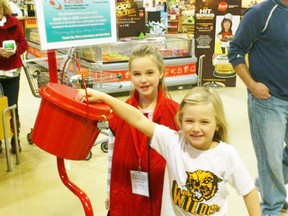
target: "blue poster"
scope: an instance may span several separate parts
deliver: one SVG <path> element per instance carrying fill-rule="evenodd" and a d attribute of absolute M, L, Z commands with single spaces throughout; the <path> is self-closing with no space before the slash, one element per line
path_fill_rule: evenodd
<path fill-rule="evenodd" d="M 35 1 L 37 16 L 37 20 L 39 28 L 40 40 L 42 50 L 71 47 L 92 45 L 115 42 L 117 38 L 116 33 L 116 24 L 115 1 L 103 0 L 37 0 Z"/>

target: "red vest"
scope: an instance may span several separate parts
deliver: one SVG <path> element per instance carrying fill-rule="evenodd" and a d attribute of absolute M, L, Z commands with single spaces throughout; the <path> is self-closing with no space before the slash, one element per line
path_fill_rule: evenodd
<path fill-rule="evenodd" d="M 148 144 L 148 137 L 142 133 L 133 128 L 117 116 L 115 114 L 112 121 L 109 124 L 115 136 L 115 141 L 113 153 L 110 194 L 110 216 L 143 216 L 147 215 L 160 216 L 163 184 L 164 174 L 166 163 L 162 156 L 157 153 L 154 149 L 149 149 Z M 172 100 L 165 97 L 161 88 L 159 88 L 158 99 L 157 105 L 153 114 L 153 121 L 167 126 L 178 131 L 178 127 L 175 121 L 175 117 L 179 104 Z M 149 172 L 149 188 L 150 198 L 139 195 L 133 194 L 131 185 L 130 170 L 138 170 L 139 162 L 139 156 L 141 160 L 141 171 Z M 135 107 L 138 107 L 138 92 L 135 91 L 131 98 L 125 101 Z M 153 214 L 149 214 L 151 210 Z"/>

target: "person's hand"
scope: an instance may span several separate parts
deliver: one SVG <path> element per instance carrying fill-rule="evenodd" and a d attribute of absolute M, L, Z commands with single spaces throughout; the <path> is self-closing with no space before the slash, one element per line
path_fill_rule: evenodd
<path fill-rule="evenodd" d="M 6 51 L 6 49 L 1 48 L 0 51 L 0 55 L 5 58 L 9 58 L 11 56 L 15 54 L 15 52 Z"/>
<path fill-rule="evenodd" d="M 225 36 L 223 39 L 224 42 L 228 42 L 229 40 L 228 36 Z"/>
<path fill-rule="evenodd" d="M 249 89 L 256 98 L 263 99 L 267 99 L 272 96 L 271 95 L 269 92 L 269 88 L 264 84 L 259 82 L 257 82 L 252 85 L 254 86 L 249 86 Z"/>
<path fill-rule="evenodd" d="M 108 194 L 105 200 L 105 206 L 106 210 L 109 210 L 110 208 L 110 197 Z"/>
<path fill-rule="evenodd" d="M 87 102 L 92 103 L 101 102 L 101 98 L 104 94 L 101 92 L 94 90 L 90 88 L 88 88 L 86 89 L 87 91 L 87 95 L 86 97 L 86 93 L 85 89 L 84 89 L 81 89 L 78 93 L 75 99 L 79 101 L 87 103 Z"/>
<path fill-rule="evenodd" d="M 228 36 L 227 36 L 224 38 L 228 41 L 230 41 L 234 39 L 234 36 L 232 35 Z"/>

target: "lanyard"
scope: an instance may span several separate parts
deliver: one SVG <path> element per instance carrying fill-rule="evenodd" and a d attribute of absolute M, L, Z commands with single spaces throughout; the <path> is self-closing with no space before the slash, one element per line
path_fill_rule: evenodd
<path fill-rule="evenodd" d="M 136 130 L 136 128 L 130 126 L 131 131 L 132 135 L 133 142 L 136 152 L 136 153 L 138 157 L 138 170 L 141 171 L 141 157 L 148 144 L 148 137 L 144 134 L 139 131 Z M 163 95 L 162 97 L 158 95 L 158 101 L 155 108 L 153 112 L 153 115 L 152 120 L 154 121 L 156 117 L 155 114 L 163 100 Z M 149 113 L 142 113 L 148 118 L 149 118 Z M 142 140 L 137 139 L 140 137 L 141 139 Z M 139 142 L 141 143 L 139 146 Z M 139 135 L 140 135 L 142 136 L 138 136 Z"/>
<path fill-rule="evenodd" d="M 147 146 L 148 137 L 144 134 L 139 131 L 135 128 L 130 126 L 131 131 L 132 135 L 133 142 L 136 152 L 138 159 L 138 170 L 141 171 L 141 157 L 143 153 Z M 147 113 L 143 114 L 147 117 L 148 114 Z M 138 136 L 139 135 L 141 136 Z"/>

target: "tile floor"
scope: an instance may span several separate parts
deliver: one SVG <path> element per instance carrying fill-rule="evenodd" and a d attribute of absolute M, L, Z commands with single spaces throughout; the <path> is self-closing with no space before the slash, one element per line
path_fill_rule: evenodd
<path fill-rule="evenodd" d="M 41 99 L 35 98 L 32 94 L 28 85 L 24 72 L 21 78 L 21 90 L 19 102 L 19 106 L 22 125 L 20 137 L 23 151 L 20 156 L 22 164 L 16 165 L 14 155 L 12 158 L 12 172 L 7 172 L 5 156 L 4 151 L 0 155 L 0 216 L 76 216 L 85 215 L 82 205 L 78 198 L 67 189 L 62 183 L 58 174 L 56 161 L 56 157 L 45 152 L 34 145 L 28 144 L 26 136 L 30 131 L 34 124 L 39 105 Z M 217 89 L 223 100 L 230 128 L 230 143 L 235 146 L 242 157 L 253 178 L 257 176 L 256 160 L 254 154 L 251 142 L 247 116 L 246 101 L 246 89 L 241 82 L 237 82 L 237 87 L 229 87 Z M 93 207 L 94 215 L 101 216 L 107 215 L 104 206 L 104 202 L 106 195 L 106 176 L 107 154 L 101 151 L 100 146 L 97 145 L 91 149 L 93 154 L 91 159 L 87 161 L 65 161 L 67 172 L 70 179 L 87 194 Z M 229 206 L 229 211 L 231 216 L 243 216 L 248 215 L 243 203 L 243 199 L 237 195 L 234 190 L 230 187 Z M 188 90 L 178 90 L 171 92 L 172 97 L 179 102 L 183 96 Z M 127 97 L 121 97 L 122 100 Z"/>

